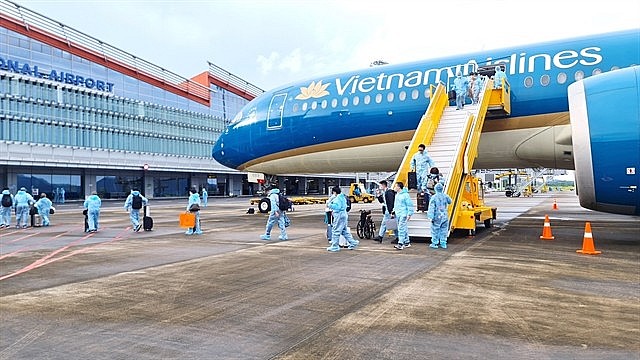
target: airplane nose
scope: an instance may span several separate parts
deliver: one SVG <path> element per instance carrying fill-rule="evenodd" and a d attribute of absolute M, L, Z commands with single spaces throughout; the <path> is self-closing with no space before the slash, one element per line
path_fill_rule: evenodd
<path fill-rule="evenodd" d="M 212 149 L 212 157 L 218 162 L 223 165 L 233 169 L 237 169 L 240 165 L 238 154 L 232 149 L 234 147 L 228 146 L 230 139 L 223 132 L 220 136 L 214 145 Z"/>

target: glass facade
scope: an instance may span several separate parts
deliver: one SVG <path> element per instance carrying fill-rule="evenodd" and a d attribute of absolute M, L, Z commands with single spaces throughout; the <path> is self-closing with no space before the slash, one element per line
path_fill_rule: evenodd
<path fill-rule="evenodd" d="M 7 69 L 10 60 L 19 70 L 27 63 L 30 69 L 39 68 L 44 78 L 4 71 L 0 75 L 0 115 L 2 119 L 0 130 L 0 140 L 10 140 L 24 142 L 144 152 L 201 157 L 210 157 L 211 148 L 228 122 L 248 100 L 219 87 L 212 86 L 212 99 L 209 107 L 104 67 L 4 28 L 0 28 L 0 55 Z M 104 83 L 111 84 L 112 92 L 101 91 L 45 78 L 50 69 L 59 73 L 82 74 L 84 79 L 103 79 Z"/>
<path fill-rule="evenodd" d="M 108 152 L 119 151 L 126 154 L 156 154 L 163 157 L 178 157 L 211 161 L 211 148 L 231 118 L 249 101 L 219 86 L 211 85 L 209 89 L 211 97 L 209 106 L 93 62 L 6 28 L 0 27 L 0 141 L 38 146 L 67 147 L 73 149 L 99 150 Z M 61 201 L 63 191 L 67 200 L 81 200 L 91 191 L 96 191 L 104 200 L 125 198 L 132 188 L 144 190 L 144 172 L 118 170 L 90 171 L 86 168 L 79 168 L 71 175 L 68 169 L 8 166 L 2 172 L 3 182 L 13 188 L 27 187 L 32 193 L 45 192 L 53 200 Z M 153 197 L 185 196 L 187 187 L 193 184 L 192 174 L 167 170 L 167 175 L 157 173 L 148 180 L 152 183 Z M 90 184 L 81 184 L 89 176 L 87 170 L 95 175 Z M 65 74 L 72 74 L 73 81 L 64 81 Z"/>
<path fill-rule="evenodd" d="M 21 173 L 17 174 L 17 189 L 24 187 L 33 195 L 37 196 L 42 193 L 46 193 L 48 198 L 55 203 L 63 203 L 67 200 L 77 200 L 83 198 L 82 193 L 81 175 L 68 173 L 66 174 L 59 172 L 54 173 L 46 172 L 46 169 L 30 169 L 33 173 Z"/>
<path fill-rule="evenodd" d="M 96 191 L 98 196 L 102 199 L 121 199 L 127 197 L 131 190 L 135 189 L 139 190 L 143 189 L 143 176 L 139 175 L 131 175 L 121 174 L 116 176 L 112 175 L 105 175 L 96 175 Z"/>
<path fill-rule="evenodd" d="M 2 122 L 0 129 L 0 140 L 9 140 L 34 143 L 145 152 L 202 157 L 210 157 L 211 148 L 218 136 L 225 126 L 225 120 L 207 115 L 115 96 L 52 82 L 47 80 L 34 78 L 3 72 L 0 76 L 0 115 Z"/>

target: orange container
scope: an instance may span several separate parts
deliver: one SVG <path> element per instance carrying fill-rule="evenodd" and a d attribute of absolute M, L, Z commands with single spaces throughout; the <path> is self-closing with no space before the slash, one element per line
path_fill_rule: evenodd
<path fill-rule="evenodd" d="M 180 227 L 187 228 L 191 228 L 195 226 L 196 215 L 194 213 L 184 212 L 186 213 L 182 213 L 179 215 L 179 219 Z"/>

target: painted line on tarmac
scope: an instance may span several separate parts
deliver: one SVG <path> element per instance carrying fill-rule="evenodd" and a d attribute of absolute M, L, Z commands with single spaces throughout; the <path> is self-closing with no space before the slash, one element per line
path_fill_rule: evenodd
<path fill-rule="evenodd" d="M 13 240 L 7 242 L 6 244 L 9 244 L 26 239 L 33 236 L 40 234 L 38 233 L 31 233 L 31 234 L 23 236 Z M 19 231 L 15 231 L 13 232 L 6 235 L 11 235 L 16 233 Z M 20 231 L 25 230 L 27 229 L 23 229 Z"/>
<path fill-rule="evenodd" d="M 73 228 L 69 230 L 61 233 L 50 238 L 44 240 L 19 249 L 11 253 L 10 253 L 0 256 L 0 260 L 17 254 L 24 251 L 43 244 L 56 239 L 65 235 L 71 232 L 71 231 L 75 231 L 78 229 Z M 34 233 L 29 235 L 22 238 L 17 239 L 10 242 L 8 243 L 12 243 L 35 235 L 39 235 L 41 233 Z"/>
<path fill-rule="evenodd" d="M 56 250 L 21 269 L 9 274 L 0 277 L 0 281 L 32 270 L 43 266 L 72 256 L 89 250 L 98 246 L 116 241 L 122 239 L 124 234 L 126 234 L 132 227 L 128 227 L 110 240 L 82 248 L 60 257 L 56 258 L 51 258 L 54 256 L 81 242 L 94 236 L 97 233 L 90 233 L 77 240 L 72 242 L 61 248 Z"/>

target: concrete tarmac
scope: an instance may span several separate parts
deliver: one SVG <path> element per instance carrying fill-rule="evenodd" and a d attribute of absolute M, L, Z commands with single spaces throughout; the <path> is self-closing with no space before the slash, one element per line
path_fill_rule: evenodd
<path fill-rule="evenodd" d="M 203 236 L 186 236 L 176 220 L 188 201 L 151 200 L 154 231 L 134 233 L 121 203 L 106 205 L 102 211 L 100 232 L 85 235 L 79 204 L 61 205 L 47 228 L 0 229 L 0 359 L 491 359 L 640 359 L 640 218 L 599 213 L 580 208 L 575 194 L 559 192 L 524 198 L 507 198 L 501 193 L 488 193 L 486 203 L 498 207 L 498 219 L 490 230 L 480 225 L 476 237 L 467 237 L 465 231 L 451 235 L 448 249 L 430 250 L 424 242 L 398 252 L 386 238 L 383 244 L 362 238 L 357 249 L 327 253 L 323 205 L 299 205 L 290 215 L 289 241 L 260 241 L 266 221 L 265 214 L 246 214 L 248 198 L 212 199 L 202 212 Z M 575 253 L 583 244 L 585 222 L 590 220 L 595 246 L 603 254 L 592 256 Z M 354 236 L 359 209 L 373 209 L 377 225 L 381 217 L 379 204 L 354 204 L 349 221 Z M 554 240 L 541 240 L 545 213 L 549 215 Z M 277 239 L 280 230 L 273 229 L 272 238 Z M 559 210 L 551 210 L 556 198 Z"/>

